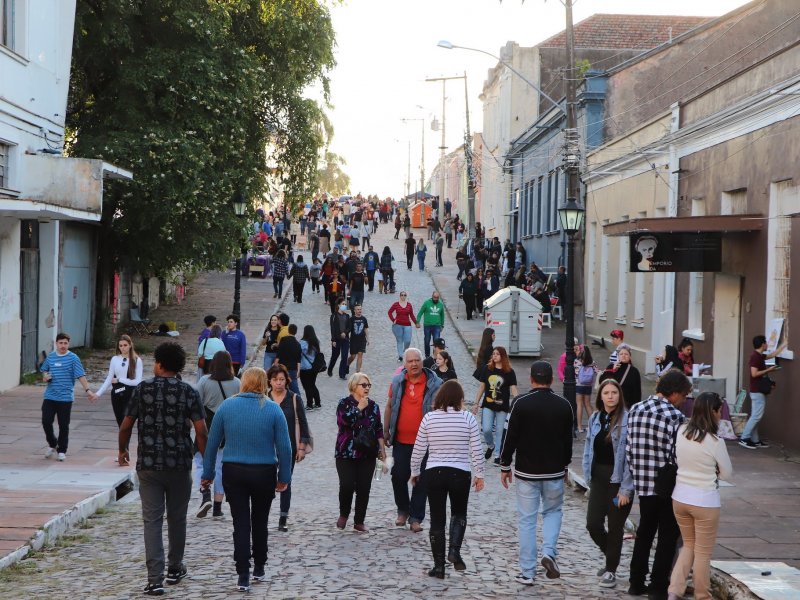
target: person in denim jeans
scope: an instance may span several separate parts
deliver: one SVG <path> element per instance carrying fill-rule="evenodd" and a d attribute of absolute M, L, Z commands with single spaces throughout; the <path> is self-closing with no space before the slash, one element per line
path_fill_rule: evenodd
<path fill-rule="evenodd" d="M 495 466 L 501 465 L 499 456 L 505 424 L 509 410 L 511 397 L 516 397 L 518 393 L 516 374 L 511 366 L 506 349 L 502 345 L 493 349 L 488 362 L 483 369 L 473 409 L 473 413 L 477 415 L 478 407 L 482 408 L 482 431 L 487 448 L 485 454 L 485 459 L 490 459 L 496 448 L 498 455 L 494 462 Z"/>
<path fill-rule="evenodd" d="M 751 413 L 740 438 L 739 445 L 748 449 L 767 448 L 767 444 L 761 440 L 758 431 L 758 425 L 763 417 L 766 406 L 766 394 L 759 391 L 759 382 L 778 367 L 776 365 L 766 366 L 766 359 L 771 359 L 780 354 L 786 347 L 786 342 L 772 353 L 765 355 L 767 347 L 767 341 L 765 335 L 756 335 L 753 340 L 754 349 L 749 359 L 750 382 L 749 388 L 751 403 Z"/>
<path fill-rule="evenodd" d="M 534 585 L 537 551 L 536 530 L 538 513 L 541 505 L 543 543 L 541 563 L 550 579 L 561 577 L 556 561 L 558 540 L 561 526 L 565 476 L 572 457 L 573 410 L 568 400 L 550 391 L 554 372 L 547 361 L 537 361 L 532 364 L 530 378 L 532 390 L 517 397 L 512 404 L 508 420 L 508 427 L 500 458 L 502 485 L 507 489 L 516 474 L 517 505 L 519 516 L 519 554 L 520 572 L 514 580 L 523 585 Z"/>

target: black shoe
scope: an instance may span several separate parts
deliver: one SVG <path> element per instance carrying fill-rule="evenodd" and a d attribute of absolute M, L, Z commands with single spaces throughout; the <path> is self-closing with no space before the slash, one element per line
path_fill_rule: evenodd
<path fill-rule="evenodd" d="M 747 439 L 743 438 L 738 441 L 739 445 L 747 449 L 753 450 L 758 448 L 758 446 L 749 439 Z"/>
<path fill-rule="evenodd" d="M 327 373 L 328 377 L 332 377 L 332 369 L 329 368 L 327 371 Z"/>
<path fill-rule="evenodd" d="M 631 582 L 628 590 L 626 594 L 633 596 L 644 596 L 647 592 L 647 587 L 642 583 L 637 583 Z"/>
<path fill-rule="evenodd" d="M 306 406 L 306 410 L 309 411 L 314 409 L 315 408 L 313 404 L 309 404 Z"/>
<path fill-rule="evenodd" d="M 164 595 L 165 591 L 163 583 L 159 583 L 155 584 L 151 583 L 148 583 L 143 590 L 145 595 L 158 596 Z"/>
<path fill-rule="evenodd" d="M 218 518 L 224 516 L 221 506 L 223 504 L 220 502 L 216 502 L 215 500 L 212 515 L 212 517 Z"/>
<path fill-rule="evenodd" d="M 202 498 L 200 506 L 196 514 L 196 518 L 202 518 L 206 516 L 213 505 L 211 498 L 211 493 L 210 489 L 202 490 Z"/>
<path fill-rule="evenodd" d="M 237 584 L 237 590 L 241 592 L 248 592 L 250 589 L 250 581 L 249 574 L 239 574 Z"/>
<path fill-rule="evenodd" d="M 649 600 L 668 600 L 668 590 L 649 590 L 647 596 Z"/>
<path fill-rule="evenodd" d="M 187 576 L 187 570 L 185 566 L 181 566 L 178 570 L 169 570 L 165 580 L 168 585 L 174 585 L 178 583 Z"/>
<path fill-rule="evenodd" d="M 554 558 L 546 555 L 544 555 L 541 560 L 541 565 L 545 568 L 546 572 L 546 577 L 549 579 L 555 579 L 560 577 L 560 571 Z"/>
<path fill-rule="evenodd" d="M 254 566 L 252 574 L 252 578 L 254 582 L 262 582 L 266 580 L 265 570 L 264 565 L 259 566 Z"/>
<path fill-rule="evenodd" d="M 321 404 L 315 404 L 314 407 L 315 409 L 319 409 L 321 408 Z"/>
<path fill-rule="evenodd" d="M 428 533 L 431 546 L 432 555 L 434 560 L 434 567 L 427 572 L 429 576 L 441 579 L 445 579 L 445 540 L 444 531 L 432 531 Z"/>
<path fill-rule="evenodd" d="M 757 448 L 763 449 L 770 448 L 769 444 L 763 441 L 758 441 L 760 442 L 753 442 Z"/>
<path fill-rule="evenodd" d="M 466 525 L 466 518 L 460 517 L 451 518 L 449 533 L 449 541 L 450 545 L 447 558 L 447 561 L 451 563 L 456 571 L 462 571 L 467 568 L 460 554 L 461 544 L 462 546 Z"/>
<path fill-rule="evenodd" d="M 485 452 L 484 456 L 486 460 L 490 459 L 494 451 L 494 447 L 488 447 L 486 451 Z"/>
<path fill-rule="evenodd" d="M 286 516 L 280 516 L 279 520 L 278 529 L 279 531 L 284 532 L 288 532 L 288 528 L 287 523 L 288 517 Z"/>
<path fill-rule="evenodd" d="M 494 459 L 493 464 L 494 466 L 499 467 L 501 466 L 500 459 L 499 457 Z"/>

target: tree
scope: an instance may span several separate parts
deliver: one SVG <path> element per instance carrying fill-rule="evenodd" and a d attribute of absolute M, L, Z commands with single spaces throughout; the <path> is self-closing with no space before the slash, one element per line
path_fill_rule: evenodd
<path fill-rule="evenodd" d="M 68 114 L 69 154 L 102 158 L 134 171 L 133 183 L 108 183 L 105 191 L 100 240 L 100 272 L 107 277 L 121 262 L 145 273 L 162 274 L 176 268 L 210 269 L 225 264 L 238 249 L 243 236 L 243 223 L 232 214 L 231 199 L 236 191 L 248 198 L 260 198 L 266 188 L 268 148 L 273 148 L 275 169 L 292 201 L 316 179 L 316 158 L 323 141 L 317 126 L 322 120 L 322 109 L 301 94 L 310 83 L 321 82 L 327 98 L 327 72 L 332 68 L 334 35 L 327 8 L 315 0 L 78 0 Z"/>
<path fill-rule="evenodd" d="M 350 177 L 346 174 L 342 168 L 346 163 L 345 159 L 333 152 L 327 151 L 325 155 L 325 164 L 324 168 L 319 170 L 318 175 L 318 191 L 323 192 L 328 192 L 337 196 L 342 195 L 347 193 L 350 187 Z"/>

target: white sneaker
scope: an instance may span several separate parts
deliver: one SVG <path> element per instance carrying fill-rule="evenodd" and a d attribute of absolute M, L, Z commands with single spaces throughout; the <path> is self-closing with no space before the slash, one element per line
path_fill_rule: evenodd
<path fill-rule="evenodd" d="M 514 580 L 518 583 L 522 585 L 530 586 L 534 585 L 535 582 L 534 578 L 528 577 L 521 573 L 514 577 Z"/>
<path fill-rule="evenodd" d="M 65 453 L 58 453 L 57 458 L 57 460 L 62 462 L 64 461 L 66 457 Z"/>
<path fill-rule="evenodd" d="M 52 457 L 56 454 L 56 449 L 54 448 L 47 448 L 49 449 L 45 452 L 44 459 L 48 459 Z"/>
<path fill-rule="evenodd" d="M 614 573 L 610 572 L 605 572 L 600 580 L 599 585 L 605 588 L 612 588 L 616 586 L 616 577 Z"/>

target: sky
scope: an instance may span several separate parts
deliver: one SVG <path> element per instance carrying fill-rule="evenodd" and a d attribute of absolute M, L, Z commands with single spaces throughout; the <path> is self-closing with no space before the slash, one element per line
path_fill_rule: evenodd
<path fill-rule="evenodd" d="M 442 119 L 442 82 L 426 82 L 425 78 L 467 75 L 469 95 L 470 128 L 473 133 L 482 129 L 482 107 L 479 98 L 488 70 L 497 64 L 495 59 L 473 51 L 437 48 L 440 39 L 497 54 L 508 40 L 525 47 L 532 46 L 565 29 L 565 10 L 560 0 L 362 0 L 347 0 L 330 8 L 336 35 L 336 67 L 330 74 L 332 108 L 327 109 L 335 130 L 330 149 L 345 159 L 344 171 L 351 177 L 351 192 L 397 198 L 404 195 L 410 156 L 412 192 L 419 189 L 423 120 L 426 179 L 440 156 L 441 132 L 431 130 L 431 121 Z M 747 3 L 743 0 L 616 0 L 576 0 L 573 11 L 575 23 L 595 13 L 656 14 L 718 16 Z M 446 83 L 445 119 L 447 152 L 462 144 L 465 127 L 465 93 L 462 79 Z M 418 119 L 404 123 L 402 119 Z"/>

